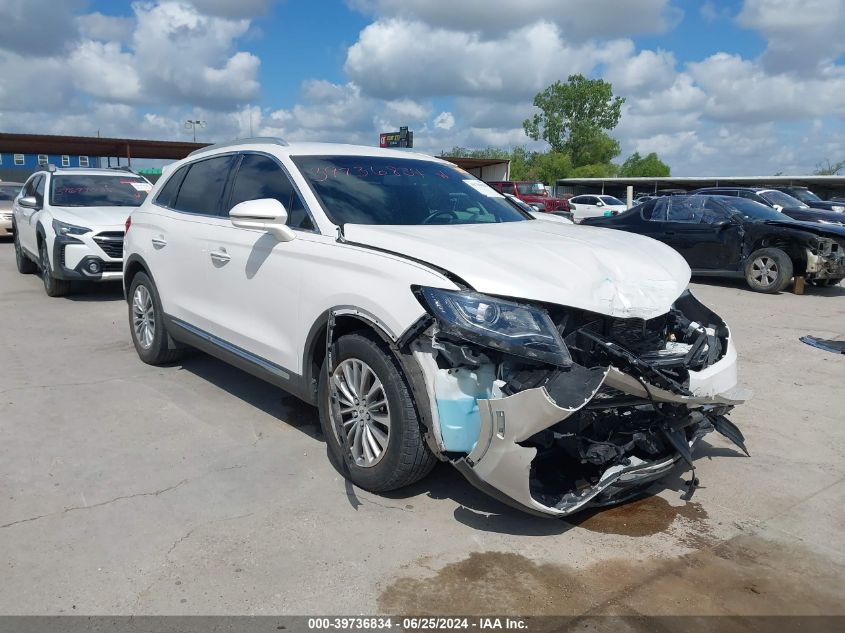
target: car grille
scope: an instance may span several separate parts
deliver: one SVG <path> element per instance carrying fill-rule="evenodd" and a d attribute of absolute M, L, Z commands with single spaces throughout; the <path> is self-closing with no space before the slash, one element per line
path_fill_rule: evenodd
<path fill-rule="evenodd" d="M 112 258 L 122 258 L 123 254 L 123 248 L 124 232 L 103 232 L 93 236 L 93 239 L 108 256 Z"/>
<path fill-rule="evenodd" d="M 102 267 L 102 272 L 121 272 L 123 266 L 122 262 L 103 262 Z"/>

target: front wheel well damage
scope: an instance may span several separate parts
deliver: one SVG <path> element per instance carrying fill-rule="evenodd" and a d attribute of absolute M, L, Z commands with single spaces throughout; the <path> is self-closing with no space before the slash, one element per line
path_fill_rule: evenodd
<path fill-rule="evenodd" d="M 749 257 L 755 252 L 764 248 L 775 248 L 781 250 L 787 254 L 792 261 L 795 274 L 801 275 L 806 271 L 807 261 L 805 247 L 786 237 L 780 236 L 764 236 L 753 243 L 748 255 Z"/>

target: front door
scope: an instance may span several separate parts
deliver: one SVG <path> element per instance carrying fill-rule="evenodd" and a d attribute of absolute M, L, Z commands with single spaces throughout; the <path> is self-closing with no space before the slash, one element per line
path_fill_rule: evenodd
<path fill-rule="evenodd" d="M 243 155 L 233 175 L 230 197 L 221 216 L 205 224 L 202 234 L 205 254 L 204 269 L 209 286 L 219 289 L 221 299 L 215 307 L 209 329 L 211 334 L 284 370 L 300 372 L 299 362 L 303 342 L 298 340 L 300 312 L 300 284 L 308 278 L 308 262 L 315 246 L 314 241 L 335 239 L 319 235 L 298 193 L 280 164 L 272 156 L 248 153 Z M 277 199 L 288 212 L 288 225 L 297 230 L 298 238 L 288 242 L 280 242 L 270 234 L 260 230 L 234 227 L 228 217 L 228 210 L 240 202 L 268 198 Z"/>

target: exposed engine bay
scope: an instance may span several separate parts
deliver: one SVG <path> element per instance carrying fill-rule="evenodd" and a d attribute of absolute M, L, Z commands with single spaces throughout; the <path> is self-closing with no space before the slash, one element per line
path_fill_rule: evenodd
<path fill-rule="evenodd" d="M 476 486 L 510 504 L 537 514 L 563 516 L 586 508 L 620 502 L 635 495 L 682 461 L 694 471 L 692 451 L 699 439 L 715 429 L 747 453 L 742 433 L 724 416 L 746 397 L 736 389 L 736 356 L 726 324 L 686 291 L 667 313 L 652 319 L 620 318 L 557 306 L 533 306 L 535 322 L 549 318 L 557 343 L 529 337 L 524 348 L 514 348 L 454 325 L 461 322 L 442 305 L 434 305 L 430 322 L 409 345 L 423 371 L 435 421 L 431 443 Z M 472 318 L 491 319 L 490 306 L 478 302 L 463 311 Z M 508 322 L 507 305 L 495 318 Z M 691 495 L 697 482 L 693 471 L 689 486 Z M 525 316 L 515 308 L 512 323 Z"/>

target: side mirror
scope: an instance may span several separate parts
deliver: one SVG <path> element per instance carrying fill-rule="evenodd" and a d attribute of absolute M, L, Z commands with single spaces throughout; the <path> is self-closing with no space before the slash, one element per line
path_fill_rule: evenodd
<path fill-rule="evenodd" d="M 600 199 L 596 204 L 597 207 L 601 207 L 605 206 L 603 202 Z"/>
<path fill-rule="evenodd" d="M 228 213 L 233 226 L 240 228 L 253 229 L 264 231 L 272 235 L 280 242 L 286 242 L 295 239 L 296 235 L 294 231 L 286 225 L 288 215 L 282 203 L 275 199 L 267 198 L 241 202 L 233 207 Z"/>
<path fill-rule="evenodd" d="M 22 207 L 35 209 L 39 208 L 38 199 L 34 196 L 25 196 L 18 199 L 18 204 Z"/>

